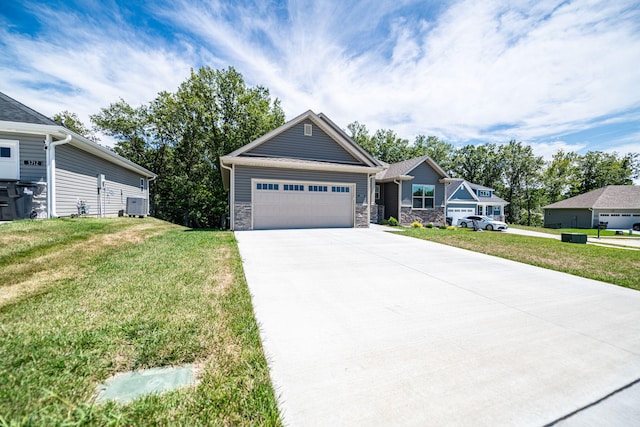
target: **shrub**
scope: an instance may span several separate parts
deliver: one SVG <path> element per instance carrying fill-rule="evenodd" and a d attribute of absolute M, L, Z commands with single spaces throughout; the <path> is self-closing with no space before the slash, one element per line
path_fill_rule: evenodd
<path fill-rule="evenodd" d="M 425 227 L 428 228 L 433 228 L 433 223 L 429 223 L 425 224 Z"/>
<path fill-rule="evenodd" d="M 446 229 L 449 230 L 457 230 L 457 227 L 455 226 L 446 226 Z"/>
<path fill-rule="evenodd" d="M 420 222 L 416 221 L 414 221 L 411 225 L 411 227 L 416 228 L 423 228 L 423 226 Z"/>
<path fill-rule="evenodd" d="M 399 221 L 395 218 L 394 217 L 390 217 L 388 221 L 388 225 L 393 226 L 397 226 L 399 225 Z"/>
<path fill-rule="evenodd" d="M 383 219 L 380 223 L 382 225 L 389 225 L 389 221 L 387 219 Z"/>
<path fill-rule="evenodd" d="M 444 229 L 442 230 L 447 229 L 448 229 L 448 226 L 444 224 L 441 225 L 440 224 L 438 228 L 440 229 Z"/>

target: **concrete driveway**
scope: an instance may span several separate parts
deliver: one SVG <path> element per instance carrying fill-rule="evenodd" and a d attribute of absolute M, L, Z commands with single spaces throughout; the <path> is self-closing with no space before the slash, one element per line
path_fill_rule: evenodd
<path fill-rule="evenodd" d="M 249 231 L 236 233 L 273 381 L 279 396 L 285 423 L 292 426 L 466 426 L 539 426 L 555 423 L 559 425 L 640 425 L 640 292 L 454 248 L 371 229 Z"/>

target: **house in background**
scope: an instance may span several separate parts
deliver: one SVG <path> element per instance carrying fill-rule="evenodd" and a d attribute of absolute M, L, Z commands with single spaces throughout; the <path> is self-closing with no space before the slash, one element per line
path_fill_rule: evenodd
<path fill-rule="evenodd" d="M 0 220 L 8 220 L 28 218 L 50 218 L 77 214 L 81 206 L 89 216 L 114 216 L 127 209 L 127 199 L 137 204 L 135 214 L 148 215 L 149 182 L 157 177 L 154 173 L 75 133 L 8 96 L 0 92 Z"/>
<path fill-rule="evenodd" d="M 447 217 L 453 225 L 457 224 L 458 219 L 471 215 L 484 215 L 499 221 L 505 221 L 504 208 L 509 203 L 495 195 L 495 190 L 491 188 L 471 183 L 468 181 L 460 179 L 450 179 L 446 186 L 446 195 Z"/>
<path fill-rule="evenodd" d="M 377 174 L 375 180 L 375 204 L 372 208 L 379 220 L 395 217 L 403 225 L 410 225 L 415 221 L 423 223 L 445 224 L 445 212 L 446 198 L 445 191 L 446 183 L 449 178 L 445 171 L 427 155 L 400 162 L 386 165 L 386 169 Z"/>
<path fill-rule="evenodd" d="M 631 229 L 634 223 L 640 223 L 640 186 L 634 185 L 610 185 L 542 207 L 544 214 L 544 227 L 553 228 L 594 228 L 601 222 L 607 222 L 610 229 Z"/>
<path fill-rule="evenodd" d="M 222 177 L 225 188 L 229 190 L 230 226 L 231 230 L 338 227 L 368 227 L 371 217 L 371 201 L 375 174 L 383 169 L 383 165 L 358 145 L 323 114 L 316 114 L 309 110 L 274 130 L 220 159 Z"/>

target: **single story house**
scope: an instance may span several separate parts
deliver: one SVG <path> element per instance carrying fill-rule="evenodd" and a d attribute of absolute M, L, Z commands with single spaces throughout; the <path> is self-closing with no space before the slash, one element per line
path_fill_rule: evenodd
<path fill-rule="evenodd" d="M 631 229 L 634 223 L 640 223 L 640 186 L 634 185 L 610 185 L 542 207 L 544 211 L 544 226 L 551 228 L 594 228 L 601 222 L 607 222 L 610 229 Z"/>
<path fill-rule="evenodd" d="M 230 226 L 231 230 L 332 227 L 368 227 L 371 217 L 371 206 L 375 175 L 385 167 L 358 145 L 343 131 L 323 114 L 317 114 L 309 110 L 274 130 L 220 159 L 222 177 L 225 188 L 229 190 Z"/>
<path fill-rule="evenodd" d="M 116 215 L 126 210 L 128 199 L 136 215 L 148 215 L 149 182 L 157 177 L 154 173 L 118 155 L 114 152 L 81 136 L 8 96 L 0 92 L 0 220 L 8 220 L 30 218 L 49 218 L 74 215 L 80 212 L 95 216 L 107 216 Z"/>
<path fill-rule="evenodd" d="M 484 215 L 500 221 L 504 221 L 504 207 L 510 203 L 495 195 L 495 190 L 491 188 L 475 184 L 462 179 L 452 179 L 447 182 L 445 193 L 446 193 L 447 219 L 454 225 L 457 224 L 458 219 L 471 215 Z"/>
<path fill-rule="evenodd" d="M 445 171 L 427 155 L 392 164 L 387 164 L 385 170 L 378 172 L 375 178 L 375 204 L 372 209 L 377 212 L 378 219 L 394 217 L 403 225 L 409 225 L 416 221 L 422 223 L 444 224 L 446 199 L 445 189 L 449 178 Z"/>

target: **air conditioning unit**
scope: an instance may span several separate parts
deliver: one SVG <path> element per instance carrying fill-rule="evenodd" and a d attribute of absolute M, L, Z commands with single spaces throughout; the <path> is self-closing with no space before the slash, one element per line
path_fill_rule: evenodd
<path fill-rule="evenodd" d="M 147 215 L 148 209 L 147 198 L 131 197 L 127 197 L 126 210 L 126 214 L 131 217 L 132 216 L 136 216 L 143 217 Z"/>

